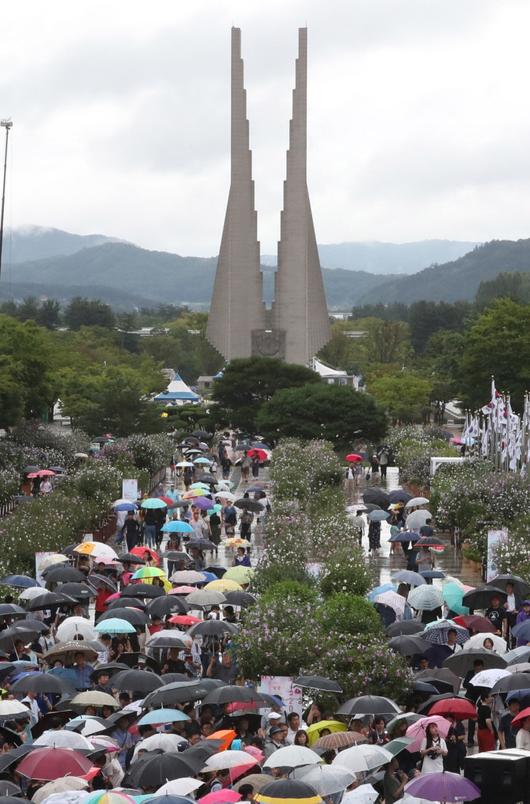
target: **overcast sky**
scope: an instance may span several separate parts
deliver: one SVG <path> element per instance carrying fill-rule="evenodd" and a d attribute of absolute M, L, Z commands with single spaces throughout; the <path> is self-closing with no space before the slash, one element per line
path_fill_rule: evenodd
<path fill-rule="evenodd" d="M 230 26 L 241 27 L 262 254 L 275 252 L 278 235 L 298 26 L 309 26 L 309 186 L 318 240 L 323 243 L 357 240 L 404 241 L 431 238 L 478 240 L 530 237 L 530 104 L 528 100 L 530 5 L 526 0 L 153 0 L 24 0 L 3 5 L 0 57 L 0 116 L 14 118 L 5 223 L 10 226 L 37 224 L 83 233 L 97 232 L 125 238 L 145 247 L 206 256 L 218 253 L 229 179 L 229 94 Z"/>

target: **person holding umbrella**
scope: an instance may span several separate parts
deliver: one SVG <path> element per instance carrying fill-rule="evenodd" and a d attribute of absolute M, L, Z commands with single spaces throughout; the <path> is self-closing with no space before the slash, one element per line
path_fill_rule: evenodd
<path fill-rule="evenodd" d="M 403 791 L 406 784 L 409 780 L 408 776 L 400 767 L 397 757 L 393 757 L 391 761 L 386 766 L 383 781 L 383 788 L 385 804 L 393 804 L 403 798 Z"/>
<path fill-rule="evenodd" d="M 427 727 L 426 736 L 423 738 L 420 749 L 420 754 L 423 759 L 421 771 L 422 774 L 436 773 L 443 772 L 443 763 L 444 759 L 447 755 L 447 746 L 445 741 L 440 735 L 437 723 L 430 722 Z"/>
<path fill-rule="evenodd" d="M 444 716 L 450 721 L 451 726 L 448 732 L 446 743 L 447 745 L 447 756 L 444 758 L 443 765 L 445 771 L 456 773 L 461 773 L 466 755 L 465 736 L 465 728 L 462 722 L 457 720 L 454 713 L 449 713 Z"/>

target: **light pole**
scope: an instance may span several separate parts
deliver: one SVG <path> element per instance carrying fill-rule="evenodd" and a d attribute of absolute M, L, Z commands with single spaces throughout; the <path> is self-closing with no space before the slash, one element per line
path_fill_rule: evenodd
<path fill-rule="evenodd" d="M 2 194 L 0 216 L 0 275 L 1 277 L 2 259 L 3 235 L 4 221 L 5 194 L 6 184 L 7 162 L 9 132 L 13 124 L 13 122 L 9 119 L 0 120 L 0 127 L 5 127 L 5 149 L 4 158 L 3 177 Z"/>

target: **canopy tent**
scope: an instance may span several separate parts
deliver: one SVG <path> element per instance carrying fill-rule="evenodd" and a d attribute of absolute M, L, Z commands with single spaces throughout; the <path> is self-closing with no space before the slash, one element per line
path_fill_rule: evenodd
<path fill-rule="evenodd" d="M 154 399 L 155 402 L 163 402 L 169 405 L 180 405 L 192 403 L 200 403 L 201 397 L 196 393 L 185 383 L 176 371 L 175 376 L 170 382 L 166 391 L 159 393 Z"/>

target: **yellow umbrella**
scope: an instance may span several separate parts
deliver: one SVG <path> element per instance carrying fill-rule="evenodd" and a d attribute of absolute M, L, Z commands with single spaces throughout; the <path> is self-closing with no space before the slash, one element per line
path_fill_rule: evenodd
<path fill-rule="evenodd" d="M 196 488 L 198 489 L 190 489 L 189 491 L 182 494 L 182 499 L 192 499 L 196 497 L 200 497 L 204 496 L 205 491 L 200 489 Z M 213 506 L 213 501 L 212 504 Z"/>
<path fill-rule="evenodd" d="M 241 566 L 236 566 L 228 569 L 223 576 L 223 580 L 231 580 L 235 581 L 240 584 L 248 584 L 250 581 L 255 571 L 251 567 Z"/>
<path fill-rule="evenodd" d="M 242 591 L 242 586 L 234 580 L 225 580 L 223 576 L 223 578 L 215 581 L 210 582 L 205 585 L 204 589 L 206 590 L 222 592 L 235 591 Z"/>
<path fill-rule="evenodd" d="M 309 726 L 306 731 L 309 746 L 315 744 L 322 735 L 321 734 L 322 730 L 327 730 L 332 733 L 348 730 L 346 724 L 338 721 L 330 720 L 323 720 Z"/>
<path fill-rule="evenodd" d="M 225 546 L 230 548 L 244 546 L 242 547 L 246 547 L 250 546 L 250 542 L 248 540 L 237 537 L 232 538 L 228 539 L 224 542 Z"/>

